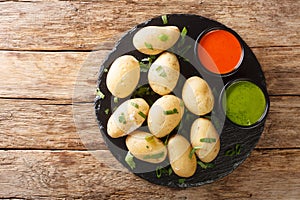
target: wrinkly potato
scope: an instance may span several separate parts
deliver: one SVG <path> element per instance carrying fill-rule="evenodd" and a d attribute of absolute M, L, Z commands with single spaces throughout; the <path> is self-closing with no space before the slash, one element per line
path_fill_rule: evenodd
<path fill-rule="evenodd" d="M 112 138 L 116 138 L 121 137 L 130 133 L 140 127 L 145 120 L 149 111 L 149 106 L 145 100 L 141 98 L 136 98 L 134 99 L 130 99 L 121 104 L 116 110 L 110 117 L 108 121 L 107 128 L 108 136 L 109 134 Z"/>
<path fill-rule="evenodd" d="M 179 77 L 180 71 L 180 66 L 177 57 L 173 53 L 165 52 L 159 56 L 152 64 L 149 70 L 148 74 L 148 78 L 150 86 L 153 90 L 155 92 L 161 95 L 165 95 L 170 93 L 175 87 L 177 83 Z"/>
<path fill-rule="evenodd" d="M 179 123 L 180 122 L 184 112 L 184 105 L 181 99 L 173 95 L 165 95 L 158 99 L 151 107 L 149 111 L 148 122 L 148 126 L 151 133 L 155 136 L 159 138 L 163 137 L 169 134 Z"/>
<path fill-rule="evenodd" d="M 130 95 L 135 89 L 139 81 L 140 77 L 140 68 L 139 61 L 134 57 L 130 55 L 125 55 L 116 59 L 112 64 L 108 72 L 106 82 L 108 90 L 115 96 L 120 98 L 124 98 Z"/>
<path fill-rule="evenodd" d="M 191 177 L 195 173 L 197 166 L 197 161 L 194 152 L 190 158 L 190 154 L 192 150 L 192 148 L 189 142 L 182 136 L 178 134 L 170 138 L 167 146 L 170 163 L 174 173 L 181 177 Z"/>
<path fill-rule="evenodd" d="M 203 118 L 198 118 L 193 122 L 190 133 L 190 138 L 193 148 L 197 147 L 196 154 L 200 160 L 207 163 L 213 161 L 217 156 L 220 149 L 220 142 L 219 135 L 210 120 Z"/>
<path fill-rule="evenodd" d="M 170 48 L 176 43 L 180 36 L 180 30 L 175 26 L 148 26 L 143 28 L 142 28 L 136 33 L 135 34 L 133 38 L 133 44 L 136 49 L 142 53 L 149 55 L 156 55 Z"/>
<path fill-rule="evenodd" d="M 199 77 L 195 76 L 191 77 L 192 78 L 187 79 L 183 87 L 182 92 L 182 97 L 185 105 L 189 111 L 197 115 L 204 115 L 212 111 L 214 104 L 214 97 L 210 88 L 206 81 Z"/>
<path fill-rule="evenodd" d="M 128 149 L 132 154 L 134 156 L 137 158 L 146 162 L 153 163 L 159 163 L 165 160 L 165 159 L 167 155 L 167 149 L 163 142 L 162 141 L 151 134 L 143 131 L 136 130 L 130 134 L 126 137 L 126 145 Z"/>

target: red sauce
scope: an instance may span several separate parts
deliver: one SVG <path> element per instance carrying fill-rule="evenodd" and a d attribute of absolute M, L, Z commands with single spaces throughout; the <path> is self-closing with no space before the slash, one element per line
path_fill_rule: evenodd
<path fill-rule="evenodd" d="M 205 68 L 214 73 L 221 74 L 226 74 L 231 72 L 239 66 L 243 53 L 241 46 L 238 40 L 234 35 L 227 31 L 223 30 L 216 30 L 209 32 L 202 37 L 198 45 L 198 56 L 201 62 Z"/>

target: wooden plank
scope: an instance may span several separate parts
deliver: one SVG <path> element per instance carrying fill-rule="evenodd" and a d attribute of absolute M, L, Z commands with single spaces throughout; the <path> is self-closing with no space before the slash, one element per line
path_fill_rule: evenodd
<path fill-rule="evenodd" d="M 0 64 L 1 76 L 5 78 L 0 78 L 0 97 L 11 98 L 34 98 L 59 99 L 69 100 L 69 104 L 73 96 L 74 87 L 76 86 L 76 97 L 77 101 L 90 102 L 94 100 L 95 94 L 96 82 L 101 64 L 110 51 L 102 50 L 90 53 L 84 52 L 27 52 L 5 51 L 0 51 Z M 261 64 L 267 80 L 269 95 L 300 95 L 300 65 L 300 47 L 288 47 L 286 48 L 254 48 L 253 50 Z"/>
<path fill-rule="evenodd" d="M 300 118 L 300 97 L 279 96 L 277 97 L 271 97 L 270 102 L 271 100 L 271 105 L 269 114 L 266 123 L 264 131 L 256 148 L 282 148 L 280 147 L 287 148 L 300 148 L 300 142 L 299 131 L 300 125 L 297 125 Z"/>
<path fill-rule="evenodd" d="M 298 84 L 300 83 L 300 49 L 299 47 L 279 48 L 254 48 L 253 51 L 260 63 L 265 75 L 268 90 L 269 94 L 274 95 L 300 95 L 300 89 Z"/>
<path fill-rule="evenodd" d="M 102 60 L 106 55 L 108 51 L 97 51 L 97 58 L 94 53 L 72 52 L 28 52 L 2 51 L 0 54 L 0 64 L 1 76 L 5 78 L 0 79 L 0 97 L 25 98 L 34 98 L 57 99 L 68 99 L 70 104 L 77 78 L 80 85 L 85 87 L 81 95 L 86 97 L 84 98 L 91 102 L 94 98 L 98 71 Z M 84 75 L 78 75 L 79 72 L 84 73 Z M 87 98 L 86 95 L 90 95 Z"/>
<path fill-rule="evenodd" d="M 74 121 L 72 107 L 72 105 L 61 102 L 56 102 L 54 105 L 52 101 L 24 100 L 6 100 L 0 99 L 0 109 L 0 133 L 1 137 L 0 144 L 0 148 L 16 149 L 14 148 L 23 149 L 85 149 L 87 148 L 83 145 L 86 144 L 88 148 L 97 149 L 106 149 L 99 131 L 94 114 L 92 104 L 82 104 L 82 108 L 84 108 L 85 114 L 83 119 L 89 122 L 87 126 L 82 126 L 79 120 L 76 128 Z M 81 141 L 80 137 L 84 138 Z"/>
<path fill-rule="evenodd" d="M 53 0 L 48 2 L 38 1 L 24 1 L 20 2 L 10 1 L 0 3 L 0 15 L 1 19 L 0 28 L 0 49 L 19 50 L 89 50 L 97 48 L 104 49 L 111 49 L 115 41 L 126 31 L 138 24 L 153 17 L 169 13 L 188 13 L 201 15 L 218 21 L 232 28 L 238 32 L 251 47 L 258 46 L 294 46 L 299 45 L 300 38 L 299 29 L 299 14 L 300 6 L 298 2 L 293 0 L 260 0 L 254 2 L 235 0 L 218 1 L 220 0 L 202 1 L 190 0 L 178 3 L 176 0 L 161 1 L 154 3 L 149 0 L 140 1 L 132 0 L 115 1 L 117 0 L 103 1 L 59 1 Z"/>
<path fill-rule="evenodd" d="M 72 105 L 61 102 L 57 102 L 42 100 L 24 100 L 0 99 L 0 133 L 1 137 L 0 142 L 0 149 L 8 148 L 29 149 L 76 149 L 80 150 L 89 149 L 106 149 L 97 125 L 92 103 L 85 103 Z M 257 148 L 300 148 L 300 139 L 299 135 L 300 125 L 300 96 L 289 96 L 283 97 L 280 96 L 276 97 L 271 97 L 271 106 L 265 128 Z"/>
<path fill-rule="evenodd" d="M 72 199 L 76 198 L 85 199 L 193 199 L 275 199 L 297 199 L 300 195 L 300 150 L 274 150 L 254 151 L 248 159 L 230 175 L 211 184 L 183 190 L 175 189 L 154 185 L 130 173 L 121 166 L 111 155 L 107 150 L 93 152 L 95 157 L 88 152 L 70 151 L 0 151 L 0 198 L 32 198 L 37 199 L 44 198 L 48 199 L 53 198 L 61 198 Z"/>

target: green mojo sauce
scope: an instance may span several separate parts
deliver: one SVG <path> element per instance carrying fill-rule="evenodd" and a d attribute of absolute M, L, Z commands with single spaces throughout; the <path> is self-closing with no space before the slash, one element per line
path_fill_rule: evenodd
<path fill-rule="evenodd" d="M 264 113 L 266 108 L 266 100 L 264 94 L 260 88 L 252 82 L 246 81 L 238 81 L 231 84 L 225 91 L 226 97 L 225 99 L 223 95 L 223 107 L 226 112 L 226 116 L 233 122 L 238 125 L 245 126 L 250 126 L 254 124 L 260 120 Z"/>

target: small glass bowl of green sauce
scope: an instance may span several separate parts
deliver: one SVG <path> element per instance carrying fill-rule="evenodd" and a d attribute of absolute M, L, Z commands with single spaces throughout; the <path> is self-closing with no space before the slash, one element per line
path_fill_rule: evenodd
<path fill-rule="evenodd" d="M 261 88 L 256 84 L 249 80 L 245 80 L 241 79 L 232 82 L 227 85 L 224 90 L 222 94 L 222 106 L 227 118 L 232 122 L 237 125 L 243 127 L 252 127 L 256 125 L 264 119 L 267 114 L 269 103 L 267 92 Z"/>

